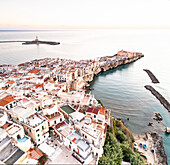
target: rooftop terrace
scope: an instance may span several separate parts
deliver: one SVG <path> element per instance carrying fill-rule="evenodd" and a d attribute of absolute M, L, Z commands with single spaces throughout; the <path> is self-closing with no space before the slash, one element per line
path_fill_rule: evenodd
<path fill-rule="evenodd" d="M 60 107 L 63 111 L 67 113 L 68 115 L 76 111 L 68 105 L 63 105 L 65 106 Z"/>

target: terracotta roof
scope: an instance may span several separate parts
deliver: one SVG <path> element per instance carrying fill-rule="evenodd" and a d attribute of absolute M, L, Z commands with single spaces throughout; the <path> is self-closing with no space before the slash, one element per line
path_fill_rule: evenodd
<path fill-rule="evenodd" d="M 6 90 L 10 87 L 2 87 L 2 90 Z"/>
<path fill-rule="evenodd" d="M 35 84 L 34 86 L 37 88 L 42 88 L 43 86 L 43 84 Z"/>
<path fill-rule="evenodd" d="M 9 102 L 2 99 L 0 101 L 0 106 L 4 106 L 8 104 Z"/>
<path fill-rule="evenodd" d="M 5 130 L 12 125 L 11 123 L 7 123 L 2 126 L 4 130 L 5 128 Z"/>
<path fill-rule="evenodd" d="M 55 129 L 59 129 L 61 126 L 65 125 L 65 124 L 64 120 L 63 122 L 59 123 L 55 126 Z"/>
<path fill-rule="evenodd" d="M 38 69 L 34 69 L 32 70 L 31 70 L 27 73 L 32 73 L 36 74 L 41 71 Z"/>
<path fill-rule="evenodd" d="M 8 84 L 12 84 L 16 82 L 12 80 L 11 80 L 5 83 Z"/>
<path fill-rule="evenodd" d="M 12 72 L 16 72 L 17 70 L 18 69 L 13 69 Z"/>
<path fill-rule="evenodd" d="M 105 108 L 100 108 L 99 114 L 104 115 L 105 113 Z"/>
<path fill-rule="evenodd" d="M 4 106 L 10 103 L 11 102 L 15 101 L 17 99 L 13 99 L 15 98 L 11 95 L 9 95 L 7 96 L 2 99 L 0 99 L 0 106 Z"/>
<path fill-rule="evenodd" d="M 86 112 L 93 113 L 97 115 L 100 109 L 97 107 L 89 107 L 86 111 Z"/>
<path fill-rule="evenodd" d="M 23 73 L 17 73 L 17 75 L 23 75 Z"/>
<path fill-rule="evenodd" d="M 3 98 L 3 100 L 10 102 L 12 102 L 16 100 L 17 99 L 13 99 L 15 98 L 11 95 L 9 95 Z"/>
<path fill-rule="evenodd" d="M 27 152 L 28 154 L 28 158 L 37 160 L 44 155 L 37 149 L 32 149 L 30 148 Z"/>

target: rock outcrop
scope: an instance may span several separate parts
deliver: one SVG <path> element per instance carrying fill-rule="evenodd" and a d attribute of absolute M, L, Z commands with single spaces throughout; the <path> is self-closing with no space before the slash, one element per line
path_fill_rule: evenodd
<path fill-rule="evenodd" d="M 155 159 L 158 165 L 168 165 L 167 161 L 167 157 L 164 149 L 163 142 L 161 135 L 160 135 L 157 133 L 150 133 L 153 141 L 154 142 L 153 144 Z"/>

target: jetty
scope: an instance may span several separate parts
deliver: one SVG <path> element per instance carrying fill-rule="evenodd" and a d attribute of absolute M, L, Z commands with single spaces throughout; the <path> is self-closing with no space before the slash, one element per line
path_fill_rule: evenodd
<path fill-rule="evenodd" d="M 157 79 L 153 73 L 149 70 L 147 69 L 143 69 L 148 75 L 152 81 L 152 83 L 159 83 L 158 79 Z"/>
<path fill-rule="evenodd" d="M 38 38 L 38 36 L 36 36 L 36 39 L 32 41 L 0 41 L 0 43 L 7 43 L 18 42 L 22 42 L 23 45 L 36 44 L 37 45 L 42 44 L 55 45 L 59 45 L 60 43 L 60 42 L 46 41 L 40 41 Z"/>
<path fill-rule="evenodd" d="M 157 91 L 151 86 L 149 85 L 145 85 L 145 88 L 150 91 L 151 91 L 152 94 L 159 100 L 162 105 L 163 103 L 163 105 L 170 113 L 170 103 Z"/>

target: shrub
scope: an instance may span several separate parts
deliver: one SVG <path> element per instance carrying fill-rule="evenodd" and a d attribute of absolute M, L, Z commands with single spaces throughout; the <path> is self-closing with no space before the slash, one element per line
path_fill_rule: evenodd
<path fill-rule="evenodd" d="M 143 158 L 137 153 L 133 153 L 135 154 L 131 155 L 130 160 L 131 165 L 144 165 L 145 164 Z"/>
<path fill-rule="evenodd" d="M 121 129 L 118 129 L 116 133 L 116 137 L 120 142 L 121 143 L 126 142 L 124 141 L 128 141 L 128 140 L 127 136 L 123 133 Z"/>
<path fill-rule="evenodd" d="M 127 162 L 130 162 L 130 158 L 133 153 L 133 152 L 128 143 L 123 143 L 125 144 L 121 144 L 121 148 L 123 153 L 123 160 Z"/>

